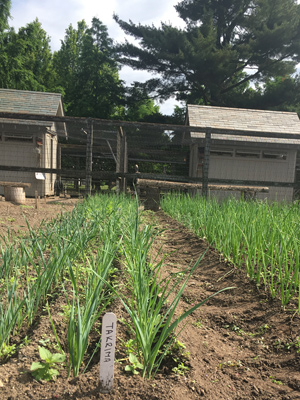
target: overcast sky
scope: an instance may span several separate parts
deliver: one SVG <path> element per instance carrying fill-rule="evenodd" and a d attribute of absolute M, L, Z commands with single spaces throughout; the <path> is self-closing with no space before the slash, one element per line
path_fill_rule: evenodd
<path fill-rule="evenodd" d="M 169 22 L 176 26 L 182 26 L 182 20 L 178 18 L 177 14 L 174 7 L 180 0 L 12 0 L 11 16 L 10 25 L 17 29 L 23 26 L 37 18 L 41 23 L 43 28 L 51 38 L 51 46 L 54 51 L 60 49 L 60 42 L 64 37 L 66 28 L 71 24 L 76 28 L 77 22 L 83 19 L 90 25 L 92 18 L 96 17 L 107 26 L 110 37 L 117 41 L 122 41 L 124 37 L 123 32 L 115 22 L 112 17 L 114 12 L 122 19 L 128 21 L 129 19 L 136 23 L 160 25 L 160 22 Z M 145 81 L 149 76 L 145 72 L 139 71 L 133 71 L 128 68 L 123 68 L 119 76 L 129 84 L 134 81 Z M 160 106 L 163 113 L 170 114 L 173 112 L 175 101 L 171 100 Z"/>

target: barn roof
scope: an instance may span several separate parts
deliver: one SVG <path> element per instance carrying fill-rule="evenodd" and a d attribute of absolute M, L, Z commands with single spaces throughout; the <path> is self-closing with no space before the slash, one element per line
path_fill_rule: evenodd
<path fill-rule="evenodd" d="M 209 127 L 219 129 L 226 129 L 237 132 L 237 135 L 226 136 L 221 134 L 213 134 L 211 139 L 222 140 L 262 143 L 290 144 L 300 145 L 300 139 L 274 138 L 258 137 L 250 136 L 250 131 L 276 133 L 300 134 L 300 122 L 297 113 L 293 112 L 284 112 L 235 108 L 208 106 L 192 105 L 188 105 L 187 113 L 188 119 L 188 125 L 198 127 Z M 196 139 L 203 139 L 205 136 L 204 132 L 191 132 L 191 138 Z M 249 135 L 239 135 L 238 131 L 247 133 L 248 130 Z"/>

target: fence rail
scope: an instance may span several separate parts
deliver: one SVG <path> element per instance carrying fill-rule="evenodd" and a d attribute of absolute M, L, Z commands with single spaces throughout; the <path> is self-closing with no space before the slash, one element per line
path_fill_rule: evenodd
<path fill-rule="evenodd" d="M 109 120 L 92 118 L 51 116 L 47 115 L 20 113 L 0 112 L 0 118 L 11 119 L 16 119 L 36 121 L 50 121 L 55 122 L 84 124 L 88 127 L 92 123 L 103 127 L 124 128 L 144 128 L 148 130 L 152 130 L 163 129 L 167 131 L 181 132 L 197 132 L 204 133 L 209 128 L 212 134 L 220 135 L 247 136 L 270 138 L 300 139 L 300 134 L 296 134 L 291 131 L 286 133 L 278 132 L 273 132 L 250 130 L 228 129 L 208 127 L 206 126 L 199 126 L 178 125 L 129 121 L 115 120 Z"/>
<path fill-rule="evenodd" d="M 145 179 L 161 181 L 192 183 L 202 183 L 202 181 L 197 178 L 183 176 L 145 173 L 127 173 L 121 172 L 99 171 L 92 171 L 90 175 L 94 178 L 97 178 L 101 180 L 126 178 L 131 180 L 140 179 Z M 86 171 L 84 170 L 45 168 L 10 166 L 0 165 L 0 171 L 32 172 L 36 172 L 56 174 L 64 177 L 85 179 L 86 175 Z M 210 178 L 208 182 L 212 184 L 233 185 L 240 186 L 277 187 L 300 188 L 300 182 L 297 183 L 293 182 L 282 182 L 247 180 L 225 179 L 220 179 Z"/>

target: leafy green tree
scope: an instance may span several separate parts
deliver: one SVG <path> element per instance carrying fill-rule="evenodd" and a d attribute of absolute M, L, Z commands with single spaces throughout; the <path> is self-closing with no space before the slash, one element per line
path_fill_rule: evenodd
<path fill-rule="evenodd" d="M 7 61 L 7 55 L 5 51 L 5 44 L 7 36 L 7 34 L 6 30 L 9 28 L 8 19 L 10 17 L 10 13 L 11 1 L 9 0 L 0 0 L 0 88 L 1 86 L 1 82 L 3 79 L 3 70 L 1 70 L 1 66 L 3 69 L 3 65 L 8 62 Z"/>
<path fill-rule="evenodd" d="M 50 91 L 58 91 L 56 84 L 56 80 L 52 64 L 52 56 L 49 37 L 43 29 L 38 19 L 19 29 L 18 34 L 13 28 L 3 33 L 2 38 L 0 60 L 0 85 L 4 88 L 10 88 L 23 90 Z"/>
<path fill-rule="evenodd" d="M 61 42 L 61 47 L 59 51 L 54 53 L 53 60 L 55 70 L 57 74 L 59 83 L 63 86 L 64 92 L 64 100 L 65 108 L 68 110 L 70 104 L 72 103 L 74 96 L 77 97 L 78 95 L 77 91 L 78 85 L 79 58 L 82 47 L 82 40 L 86 30 L 88 28 L 84 20 L 77 23 L 77 29 L 74 29 L 71 24 L 66 30 L 65 38 Z"/>
<path fill-rule="evenodd" d="M 149 121 L 154 118 L 155 119 L 159 119 L 161 115 L 159 110 L 159 106 L 154 104 L 154 100 L 150 99 L 148 95 L 145 91 L 140 89 L 139 84 L 135 83 L 125 89 L 124 105 L 120 106 L 117 115 L 119 119 L 133 121 Z"/>
<path fill-rule="evenodd" d="M 127 42 L 118 46 L 119 61 L 136 69 L 147 70 L 159 75 L 145 83 L 145 89 L 161 98 L 168 98 L 175 94 L 177 98 L 199 104 L 238 105 L 241 95 L 250 90 L 249 83 L 262 82 L 275 76 L 289 76 L 293 73 L 296 63 L 300 61 L 300 7 L 295 0 L 183 0 L 175 8 L 186 25 L 184 29 L 179 29 L 163 22 L 159 28 L 126 22 L 114 15 L 115 19 L 124 31 L 139 41 L 138 45 Z"/>
<path fill-rule="evenodd" d="M 55 68 L 58 76 L 60 77 L 59 82 L 63 87 L 65 92 L 65 103 L 68 115 L 102 118 L 113 118 L 118 112 L 120 106 L 123 102 L 123 93 L 124 91 L 122 82 L 119 78 L 117 63 L 113 54 L 113 44 L 108 35 L 107 28 L 97 18 L 93 18 L 91 27 L 89 29 L 83 20 L 78 23 L 77 30 L 71 26 L 67 29 L 66 34 L 60 50 L 55 54 L 54 58 Z"/>
<path fill-rule="evenodd" d="M 0 0 L 0 33 L 4 31 L 4 30 L 8 28 L 9 24 L 8 25 L 8 20 L 10 16 L 11 0 Z"/>

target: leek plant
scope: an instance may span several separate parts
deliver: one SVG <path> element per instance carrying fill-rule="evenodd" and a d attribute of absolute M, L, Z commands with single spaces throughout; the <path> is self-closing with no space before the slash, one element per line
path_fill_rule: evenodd
<path fill-rule="evenodd" d="M 102 198 L 98 200 L 98 206 L 95 205 L 96 200 L 86 201 L 74 208 L 72 213 L 64 214 L 49 223 L 43 223 L 37 231 L 33 231 L 28 225 L 29 233 L 28 237 L 20 239 L 15 238 L 13 242 L 13 236 L 8 239 L 3 238 L 3 243 L 1 247 L 0 284 L 0 350 L 3 343 L 7 345 L 11 334 L 15 329 L 19 329 L 24 322 L 29 326 L 33 323 L 38 311 L 46 304 L 48 296 L 56 291 L 63 283 L 70 263 L 74 262 L 79 258 L 84 258 L 88 248 L 99 239 L 98 234 L 102 230 L 100 222 L 105 221 L 108 214 L 114 210 L 118 210 L 118 206 L 122 201 L 121 197 L 115 200 Z M 101 213 L 102 208 L 106 210 L 105 214 Z"/>
<path fill-rule="evenodd" d="M 136 341 L 137 353 L 138 360 L 142 366 L 142 376 L 149 378 L 154 377 L 170 347 L 178 334 L 175 330 L 181 322 L 209 299 L 207 299 L 195 305 L 178 317 L 175 316 L 177 307 L 189 279 L 201 261 L 202 257 L 187 271 L 180 271 L 180 273 L 172 274 L 164 278 L 162 275 L 163 261 L 158 261 L 151 259 L 151 249 L 154 239 L 159 232 L 154 232 L 153 228 L 147 225 L 142 228 L 137 207 L 129 219 L 124 236 L 123 254 L 127 275 L 127 286 L 132 296 L 125 296 L 118 294 L 133 323 Z"/>
<path fill-rule="evenodd" d="M 98 271 L 97 275 L 93 273 L 92 278 L 88 279 L 84 299 L 81 298 L 78 288 L 74 272 L 70 264 L 69 266 L 71 279 L 74 291 L 69 320 L 67 336 L 68 348 L 70 356 L 70 361 L 68 374 L 70 375 L 71 367 L 73 371 L 73 376 L 78 376 L 88 345 L 89 335 L 94 325 L 103 311 L 105 310 L 111 299 L 104 290 L 104 280 L 108 279 L 108 275 L 111 265 L 109 264 L 103 266 L 103 270 L 100 272 L 103 279 L 99 279 L 95 282 L 99 272 L 99 266 L 93 269 Z M 114 258 L 114 254 L 112 254 L 112 261 Z"/>
<path fill-rule="evenodd" d="M 0 244 L 0 251 L 2 263 L 1 262 L 0 273 L 0 279 L 3 279 L 8 277 L 14 274 L 16 265 L 22 265 L 21 263 L 20 256 L 20 252 L 18 248 L 15 243 L 10 243 L 5 236 L 3 239 L 4 244 Z"/>
<path fill-rule="evenodd" d="M 215 199 L 204 200 L 206 199 L 184 195 L 166 195 L 161 202 L 164 211 L 192 230 L 199 236 L 204 238 L 222 254 L 225 260 L 229 261 L 239 268 L 245 267 L 248 275 L 258 286 L 262 285 L 264 289 L 269 291 L 272 297 L 280 297 L 283 307 L 298 293 L 298 308 L 300 312 L 300 269 L 299 251 L 300 229 L 298 204 L 271 203 L 255 201 L 249 202 L 238 201 L 234 199 L 228 199 L 220 203 Z"/>
<path fill-rule="evenodd" d="M 126 205 L 126 201 L 120 198 L 102 197 L 91 199 L 89 203 L 89 217 L 98 228 L 97 254 L 85 254 L 84 261 L 85 265 L 83 274 L 81 274 L 81 285 L 79 283 L 80 265 L 75 270 L 69 261 L 69 273 L 73 291 L 73 298 L 71 304 L 71 309 L 68 326 L 67 338 L 69 355 L 70 355 L 69 372 L 73 371 L 73 376 L 78 376 L 81 367 L 88 347 L 88 343 L 89 335 L 93 327 L 112 299 L 112 294 L 105 283 L 111 281 L 115 271 L 113 264 L 120 246 L 121 235 L 120 226 L 121 213 L 119 211 L 121 207 L 126 208 L 129 204 Z"/>
<path fill-rule="evenodd" d="M 84 250 L 90 241 L 96 237 L 97 226 L 92 227 L 86 223 L 84 213 L 72 213 L 73 219 L 65 219 L 61 224 L 59 228 L 59 234 L 51 229 L 48 235 L 42 234 L 43 245 L 40 244 L 39 237 L 42 235 L 37 234 L 30 230 L 31 237 L 34 248 L 31 253 L 31 248 L 26 248 L 28 259 L 34 270 L 34 280 L 30 274 L 23 288 L 23 291 L 28 321 L 31 325 L 34 318 L 41 304 L 45 304 L 47 296 L 51 294 L 55 287 L 62 282 L 63 273 L 68 263 L 76 259 Z M 44 254 L 45 249 L 49 249 L 46 258 Z M 62 228 L 64 225 L 67 229 L 67 233 Z"/>
<path fill-rule="evenodd" d="M 23 302 L 19 297 L 17 289 L 18 280 L 11 280 L 7 279 L 5 287 L 6 287 L 6 292 L 2 286 L 1 291 L 1 296 L 2 300 L 0 303 L 0 359 L 1 357 L 2 349 L 4 345 L 8 345 L 9 339 L 11 334 L 15 328 L 16 325 L 20 327 L 23 321 L 24 317 L 22 314 L 22 310 Z"/>

